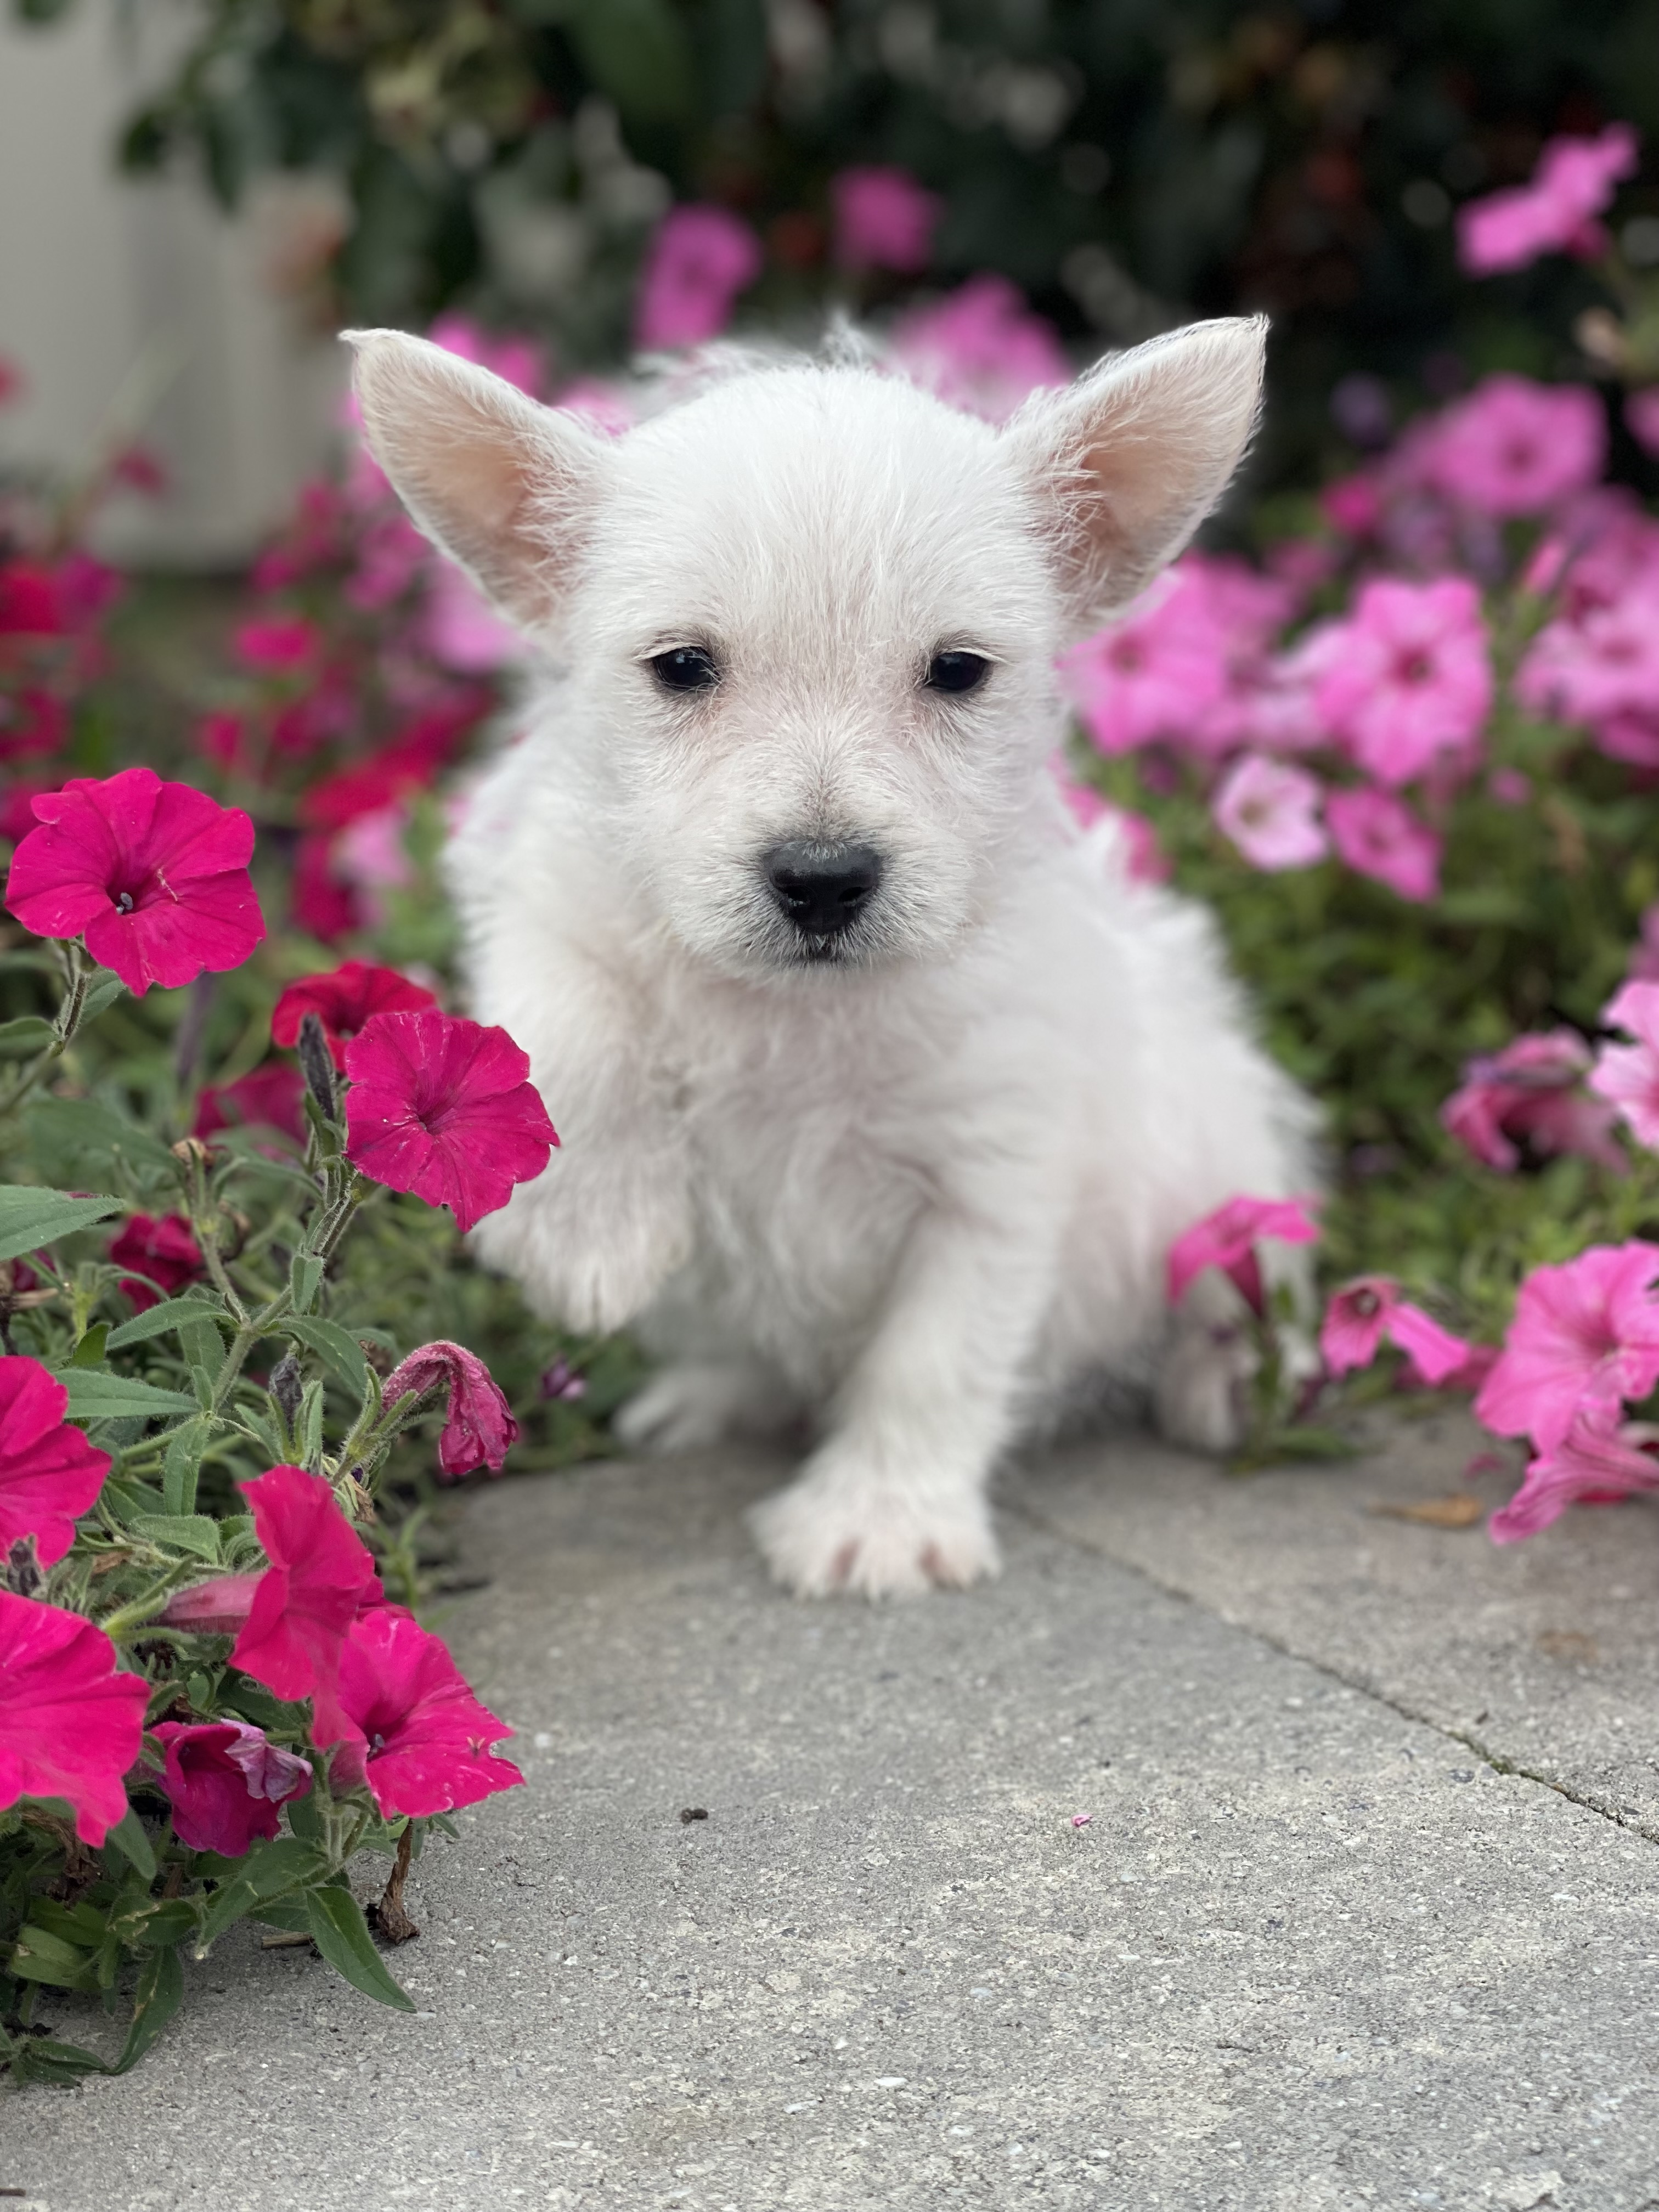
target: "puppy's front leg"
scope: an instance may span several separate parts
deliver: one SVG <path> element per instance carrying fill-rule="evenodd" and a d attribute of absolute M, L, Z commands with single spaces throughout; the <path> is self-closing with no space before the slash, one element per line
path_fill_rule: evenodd
<path fill-rule="evenodd" d="M 1029 1193 L 1018 1193 L 1002 1218 L 942 1202 L 917 1224 L 878 1329 L 841 1392 L 834 1429 L 793 1485 L 756 1508 L 751 1524 L 775 1575 L 803 1596 L 848 1590 L 873 1598 L 970 1583 L 998 1570 L 1000 1561 L 985 1489 L 1013 1427 L 1021 1369 L 1052 1296 L 1059 1209 Z"/>

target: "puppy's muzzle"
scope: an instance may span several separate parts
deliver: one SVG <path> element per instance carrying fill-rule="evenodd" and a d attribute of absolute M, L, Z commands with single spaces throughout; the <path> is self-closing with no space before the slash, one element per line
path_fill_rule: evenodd
<path fill-rule="evenodd" d="M 869 845 L 796 840 L 778 845 L 763 857 L 763 872 L 780 908 L 805 939 L 827 940 L 850 928 L 868 905 L 881 882 L 881 856 Z"/>

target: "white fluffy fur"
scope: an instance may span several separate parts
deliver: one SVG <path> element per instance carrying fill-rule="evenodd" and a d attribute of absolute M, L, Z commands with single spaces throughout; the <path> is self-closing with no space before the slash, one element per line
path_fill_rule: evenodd
<path fill-rule="evenodd" d="M 1064 726 L 1053 673 L 1057 651 L 1175 553 L 1224 487 L 1251 432 L 1260 374 L 1261 331 L 1233 322 L 1176 334 L 991 428 L 866 364 L 755 364 L 718 377 L 611 443 L 410 338 L 360 338 L 360 390 L 374 444 L 423 527 L 468 563 L 546 650 L 527 736 L 502 754 L 472 799 L 449 869 L 468 932 L 474 1011 L 520 1041 L 564 1140 L 546 1173 L 476 1232 L 481 1257 L 518 1277 L 538 1307 L 581 1330 L 634 1325 L 668 1364 L 621 1419 L 631 1443 L 675 1449 L 811 1417 L 819 1439 L 795 1481 L 757 1510 L 754 1527 L 774 1572 L 798 1592 L 896 1593 L 971 1581 L 997 1567 L 987 1482 L 1009 1445 L 1109 1383 L 1150 1388 L 1167 1431 L 1212 1448 L 1231 1438 L 1241 1355 L 1210 1278 L 1172 1323 L 1162 1295 L 1164 1254 L 1179 1231 L 1234 1193 L 1282 1195 L 1307 1186 L 1307 1107 L 1255 1046 L 1203 912 L 1127 878 L 1110 831 L 1074 832 L 1046 766 Z M 885 864 L 880 891 L 833 957 L 807 964 L 759 869 L 770 847 L 799 837 L 872 844 Z M 722 672 L 712 693 L 665 694 L 647 659 L 688 643 L 709 648 Z M 994 663 L 982 690 L 953 700 L 921 685 L 932 654 L 970 648 Z"/>

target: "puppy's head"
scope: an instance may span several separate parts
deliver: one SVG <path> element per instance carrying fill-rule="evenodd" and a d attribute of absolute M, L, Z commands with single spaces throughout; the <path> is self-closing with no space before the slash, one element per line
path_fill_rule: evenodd
<path fill-rule="evenodd" d="M 370 444 L 416 520 L 568 672 L 568 720 L 597 749 L 623 862 L 683 943 L 735 975 L 834 971 L 941 955 L 986 912 L 1006 848 L 1030 814 L 1055 735 L 1054 658 L 1177 552 L 1223 489 L 1247 444 L 1257 410 L 1264 330 L 1259 321 L 1199 325 L 1107 362 L 1066 392 L 1042 395 L 998 429 L 870 367 L 760 365 L 724 378 L 611 441 L 426 343 L 392 332 L 356 334 L 358 390 Z"/>

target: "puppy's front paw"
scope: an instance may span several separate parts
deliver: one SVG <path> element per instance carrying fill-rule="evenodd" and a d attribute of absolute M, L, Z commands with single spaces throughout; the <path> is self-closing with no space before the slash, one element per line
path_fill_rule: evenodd
<path fill-rule="evenodd" d="M 1219 1323 L 1208 1326 L 1188 1325 L 1178 1329 L 1169 1346 L 1158 1375 L 1155 1400 L 1158 1429 L 1170 1442 L 1219 1456 L 1235 1449 L 1242 1441 L 1246 1427 L 1246 1395 L 1258 1363 L 1255 1349 L 1243 1328 Z"/>
<path fill-rule="evenodd" d="M 934 1587 L 962 1587 L 999 1571 L 1000 1562 L 988 1504 L 975 1486 L 923 1495 L 834 1461 L 810 1467 L 796 1482 L 753 1509 L 750 1523 L 775 1577 L 799 1595 L 817 1597 L 842 1593 L 876 1598 L 919 1595 Z"/>

